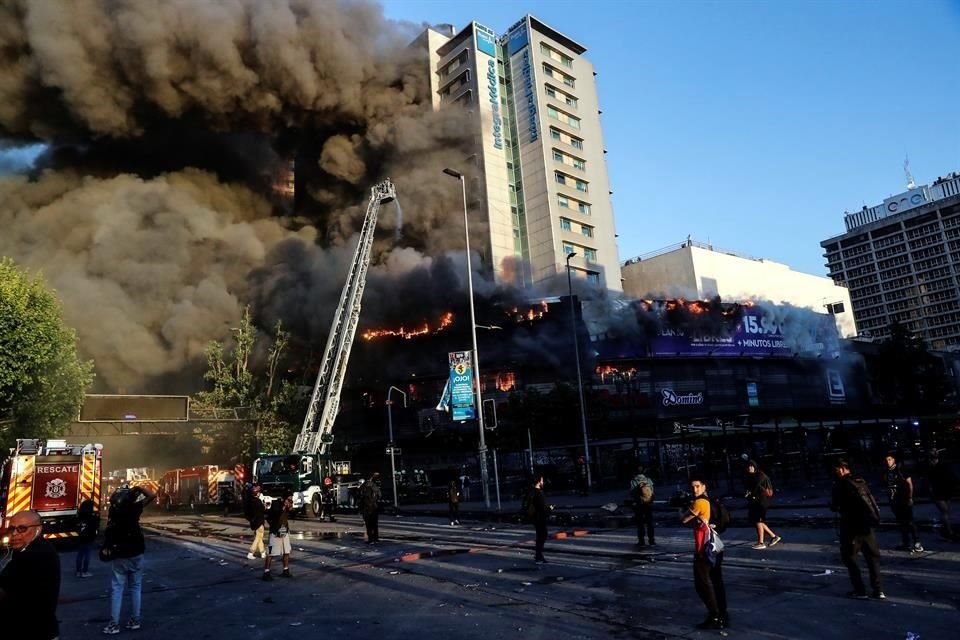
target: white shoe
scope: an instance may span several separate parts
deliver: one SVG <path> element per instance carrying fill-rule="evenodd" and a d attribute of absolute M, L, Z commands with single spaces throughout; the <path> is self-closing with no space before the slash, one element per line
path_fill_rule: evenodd
<path fill-rule="evenodd" d="M 252 560 L 253 560 L 257 559 L 255 555 L 252 553 L 248 553 L 247 555 L 247 559 Z"/>
<path fill-rule="evenodd" d="M 767 545 L 763 543 L 754 543 L 751 547 L 752 549 L 759 550 L 766 549 Z"/>

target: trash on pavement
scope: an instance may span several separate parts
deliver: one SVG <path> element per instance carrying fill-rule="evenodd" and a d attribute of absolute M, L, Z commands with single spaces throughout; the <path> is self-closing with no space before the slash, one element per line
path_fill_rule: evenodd
<path fill-rule="evenodd" d="M 905 640 L 920 640 L 920 635 L 913 632 L 908 631 L 906 634 Z"/>
<path fill-rule="evenodd" d="M 831 575 L 833 574 L 833 570 L 829 569 L 825 569 L 822 573 L 812 574 L 814 576 L 826 576 Z"/>

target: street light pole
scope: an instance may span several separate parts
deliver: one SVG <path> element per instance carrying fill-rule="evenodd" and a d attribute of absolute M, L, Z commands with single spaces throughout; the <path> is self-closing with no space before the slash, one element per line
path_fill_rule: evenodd
<path fill-rule="evenodd" d="M 481 386 L 478 357 L 477 336 L 472 277 L 471 252 L 470 248 L 467 203 L 464 174 L 446 167 L 442 172 L 459 180 L 462 194 L 467 264 L 468 286 L 473 350 L 472 354 L 473 358 L 474 383 L 476 387 L 478 400 L 476 404 L 479 433 L 479 441 L 478 454 L 480 467 L 481 481 L 486 509 L 490 510 L 491 505 L 489 491 L 487 460 L 487 450 L 485 439 Z"/>
<path fill-rule="evenodd" d="M 583 438 L 587 483 L 586 492 L 590 493 L 592 486 L 592 477 L 590 463 L 590 458 L 584 396 L 577 335 L 575 315 L 573 302 L 571 268 L 570 260 L 578 254 L 571 252 L 566 255 L 566 268 L 567 274 L 571 325 L 577 377 L 581 423 Z"/>
<path fill-rule="evenodd" d="M 399 508 L 398 502 L 397 487 L 395 464 L 395 447 L 393 431 L 392 412 L 392 405 L 391 392 L 396 391 L 403 396 L 403 406 L 406 407 L 407 397 L 406 393 L 395 386 L 391 386 L 388 390 L 387 398 L 388 414 L 389 442 L 391 466 L 391 472 L 394 508 Z"/>

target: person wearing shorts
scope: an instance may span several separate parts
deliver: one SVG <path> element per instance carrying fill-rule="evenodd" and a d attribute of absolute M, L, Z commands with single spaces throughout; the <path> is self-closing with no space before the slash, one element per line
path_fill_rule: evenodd
<path fill-rule="evenodd" d="M 747 466 L 748 488 L 746 495 L 748 501 L 748 521 L 755 526 L 757 534 L 757 541 L 752 545 L 752 549 L 765 549 L 769 546 L 774 546 L 782 540 L 766 523 L 766 518 L 772 492 L 772 484 L 768 477 L 759 467 L 755 461 L 749 460 Z M 770 538 L 769 545 L 764 541 L 767 534 Z"/>
<path fill-rule="evenodd" d="M 281 501 L 274 501 L 268 513 L 267 518 L 270 532 L 263 576 L 263 580 L 268 581 L 272 580 L 271 566 L 273 558 L 278 557 L 282 559 L 282 570 L 281 577 L 292 578 L 289 568 L 289 560 L 292 548 L 289 532 L 289 515 L 293 505 L 292 496 L 288 495 Z"/>

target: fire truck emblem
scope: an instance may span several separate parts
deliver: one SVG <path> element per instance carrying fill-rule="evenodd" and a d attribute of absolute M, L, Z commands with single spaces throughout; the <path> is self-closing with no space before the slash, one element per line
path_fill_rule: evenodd
<path fill-rule="evenodd" d="M 67 486 L 64 480 L 59 478 L 56 478 L 47 482 L 45 490 L 45 497 L 52 498 L 61 498 L 66 496 L 67 492 Z"/>

